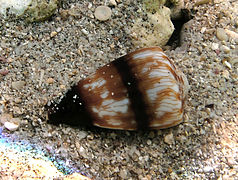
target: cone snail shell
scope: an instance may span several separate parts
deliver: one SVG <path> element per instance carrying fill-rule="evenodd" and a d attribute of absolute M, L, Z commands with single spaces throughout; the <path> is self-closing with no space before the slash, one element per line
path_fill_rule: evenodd
<path fill-rule="evenodd" d="M 182 122 L 186 97 L 189 85 L 186 77 L 163 52 L 161 48 L 157 47 L 151 47 L 138 50 L 119 58 L 100 68 L 96 72 L 84 79 L 80 81 L 68 91 L 58 104 L 53 104 L 47 107 L 49 122 L 56 124 L 63 123 L 71 125 L 79 125 L 83 124 L 96 126 L 113 129 L 132 130 L 159 129 L 171 127 L 176 125 Z"/>

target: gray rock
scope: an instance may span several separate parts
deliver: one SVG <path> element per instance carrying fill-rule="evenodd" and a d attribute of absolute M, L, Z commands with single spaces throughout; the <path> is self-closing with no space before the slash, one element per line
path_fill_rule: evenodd
<path fill-rule="evenodd" d="M 22 17 L 28 22 L 42 21 L 51 17 L 57 8 L 58 6 L 58 0 L 49 0 L 51 1 L 45 0 L 40 1 L 36 0 L 20 0 L 10 1 L 0 0 L 0 5 L 1 3 L 0 10 L 0 14 L 4 15 L 2 16 L 6 18 L 7 18 L 9 14 L 15 15 L 17 18 L 21 18 Z"/>
<path fill-rule="evenodd" d="M 140 18 L 137 19 L 134 24 L 132 28 L 132 34 L 133 42 L 135 46 L 143 47 L 158 46 L 162 46 L 166 44 L 171 36 L 174 30 L 174 27 L 172 21 L 171 23 L 170 14 L 170 9 L 166 7 L 162 7 L 159 11 L 154 14 L 153 14 L 149 12 L 147 14 L 148 18 L 145 22 Z"/>

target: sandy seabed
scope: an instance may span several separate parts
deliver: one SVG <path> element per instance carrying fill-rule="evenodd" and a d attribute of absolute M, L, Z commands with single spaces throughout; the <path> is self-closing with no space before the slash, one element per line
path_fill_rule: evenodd
<path fill-rule="evenodd" d="M 6 21 L 0 18 L 0 100 L 1 114 L 11 114 L 20 124 L 20 128 L 13 132 L 4 129 L 1 133 L 10 134 L 40 147 L 48 155 L 62 160 L 70 167 L 79 171 L 91 178 L 100 179 L 235 179 L 238 172 L 238 51 L 238 1 L 230 0 L 216 0 L 198 6 L 194 6 L 195 1 L 186 1 L 186 8 L 193 8 L 195 15 L 184 27 L 181 38 L 181 46 L 174 49 L 168 46 L 164 47 L 166 53 L 183 71 L 187 76 L 190 86 L 187 104 L 185 111 L 185 119 L 183 123 L 173 128 L 163 130 L 142 132 L 119 131 L 97 128 L 88 128 L 84 127 L 74 128 L 65 125 L 57 126 L 47 124 L 44 106 L 47 102 L 63 95 L 74 83 L 87 76 L 101 66 L 121 56 L 138 48 L 133 45 L 130 30 L 136 18 L 141 16 L 138 10 L 142 8 L 141 1 L 124 0 L 112 7 L 112 18 L 105 22 L 101 22 L 92 17 L 96 6 L 102 5 L 101 1 L 72 1 L 63 2 L 63 7 L 50 20 L 39 23 L 26 24 L 19 20 L 13 21 Z M 10 175 L 6 173 L 2 177 Z"/>

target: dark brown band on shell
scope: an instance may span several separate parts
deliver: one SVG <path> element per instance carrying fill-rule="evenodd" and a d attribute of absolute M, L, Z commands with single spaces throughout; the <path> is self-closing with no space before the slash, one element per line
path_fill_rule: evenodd
<path fill-rule="evenodd" d="M 136 78 L 136 74 L 131 71 L 132 69 L 133 68 L 129 66 L 127 59 L 128 56 L 124 56 L 120 58 L 112 62 L 112 63 L 116 68 L 118 72 L 122 79 L 124 85 L 127 89 L 128 95 L 128 99 L 129 99 L 132 111 L 134 112 L 135 120 L 137 123 L 137 129 L 139 130 L 143 130 L 148 129 L 149 124 L 149 120 L 150 116 L 149 115 L 146 111 L 147 107 L 145 102 L 144 99 L 145 98 L 142 92 L 140 92 L 138 85 L 138 79 Z"/>

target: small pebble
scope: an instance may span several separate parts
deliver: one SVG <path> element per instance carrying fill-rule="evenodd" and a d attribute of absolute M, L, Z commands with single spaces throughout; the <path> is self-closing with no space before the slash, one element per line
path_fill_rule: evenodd
<path fill-rule="evenodd" d="M 164 137 L 164 142 L 170 145 L 174 143 L 174 138 L 172 133 L 167 135 Z"/>
<path fill-rule="evenodd" d="M 54 83 L 54 79 L 52 78 L 48 78 L 47 81 L 48 84 L 53 84 Z"/>
<path fill-rule="evenodd" d="M 66 86 L 64 85 L 60 85 L 60 89 L 66 89 Z"/>
<path fill-rule="evenodd" d="M 226 78 L 227 79 L 229 79 L 229 71 L 225 70 L 222 72 L 222 76 Z"/>
<path fill-rule="evenodd" d="M 221 48 L 221 50 L 228 54 L 229 52 L 230 54 L 230 48 L 224 45 L 222 45 Z"/>
<path fill-rule="evenodd" d="M 61 59 L 62 63 L 66 63 L 67 60 L 65 59 Z"/>
<path fill-rule="evenodd" d="M 80 155 L 85 158 L 88 159 L 88 156 L 86 151 L 85 148 L 84 149 L 81 145 L 79 149 L 80 150 L 78 150 Z"/>
<path fill-rule="evenodd" d="M 22 112 L 21 108 L 20 108 L 16 106 L 14 106 L 13 109 L 14 114 L 22 114 Z"/>
<path fill-rule="evenodd" d="M 94 136 L 92 135 L 88 135 L 87 138 L 89 140 L 93 140 L 94 138 Z"/>
<path fill-rule="evenodd" d="M 235 157 L 226 157 L 227 163 L 230 167 L 232 167 L 237 164 L 234 158 Z"/>
<path fill-rule="evenodd" d="M 147 145 L 151 145 L 152 143 L 152 141 L 151 140 L 147 140 Z"/>
<path fill-rule="evenodd" d="M 227 29 L 225 29 L 226 34 L 231 38 L 237 43 L 238 43 L 238 33 L 235 32 Z"/>
<path fill-rule="evenodd" d="M 205 172 L 203 173 L 208 173 L 213 171 L 213 167 L 209 166 L 205 166 L 207 167 L 204 167 L 203 171 Z"/>
<path fill-rule="evenodd" d="M 87 138 L 88 133 L 84 131 L 80 131 L 77 135 L 77 139 L 80 140 L 85 138 L 86 136 Z"/>
<path fill-rule="evenodd" d="M 96 18 L 97 19 L 101 21 L 105 21 L 109 19 L 110 19 L 112 12 L 110 8 L 106 6 L 101 6 L 97 7 L 94 14 Z"/>
<path fill-rule="evenodd" d="M 4 125 L 4 127 L 10 131 L 15 131 L 19 128 L 19 124 L 11 122 L 5 122 Z"/>
<path fill-rule="evenodd" d="M 89 34 L 87 30 L 83 29 L 81 30 L 83 34 L 88 35 Z"/>
<path fill-rule="evenodd" d="M 127 179 L 128 178 L 127 175 L 127 170 L 124 169 L 120 171 L 119 176 L 123 179 Z"/>
<path fill-rule="evenodd" d="M 0 69 L 0 74 L 4 76 L 8 74 L 10 72 L 8 70 Z"/>
<path fill-rule="evenodd" d="M 219 48 L 219 44 L 217 43 L 212 43 L 211 47 L 213 51 L 214 50 L 217 50 Z"/>
<path fill-rule="evenodd" d="M 50 37 L 53 37 L 57 35 L 58 33 L 56 31 L 52 31 L 54 32 L 51 32 Z"/>
<path fill-rule="evenodd" d="M 238 57 L 236 58 L 232 58 L 231 61 L 230 61 L 233 66 L 234 66 L 238 65 Z"/>
<path fill-rule="evenodd" d="M 216 35 L 219 40 L 223 41 L 227 41 L 228 39 L 228 37 L 224 29 L 222 28 L 217 28 Z"/>
<path fill-rule="evenodd" d="M 173 171 L 173 170 L 170 166 L 168 169 L 169 174 L 170 173 L 174 172 Z"/>
<path fill-rule="evenodd" d="M 206 31 L 206 27 L 202 27 L 201 32 L 202 33 L 204 33 Z"/>
<path fill-rule="evenodd" d="M 197 6 L 209 3 L 211 1 L 209 0 L 198 0 L 197 2 L 196 0 L 195 6 Z"/>
<path fill-rule="evenodd" d="M 110 4 L 116 6 L 117 4 L 115 0 L 110 0 Z"/>
<path fill-rule="evenodd" d="M 59 26 L 56 30 L 57 33 L 58 31 L 58 33 L 63 29 L 60 27 Z"/>
<path fill-rule="evenodd" d="M 14 102 L 15 100 L 15 104 L 16 102 L 17 104 L 22 102 L 22 99 L 20 98 L 15 98 Z"/>
<path fill-rule="evenodd" d="M 232 67 L 230 63 L 228 61 L 224 61 L 224 64 L 230 69 L 232 69 Z"/>
<path fill-rule="evenodd" d="M 82 47 L 79 47 L 77 51 L 77 52 L 80 56 L 84 56 L 84 51 Z"/>
<path fill-rule="evenodd" d="M 88 9 L 91 9 L 92 7 L 92 3 L 89 3 L 88 5 Z"/>
<path fill-rule="evenodd" d="M 77 139 L 75 142 L 75 146 L 79 151 L 81 146 L 79 141 Z"/>
<path fill-rule="evenodd" d="M 12 82 L 12 88 L 18 90 L 19 90 L 25 85 L 25 81 L 14 81 L 16 82 Z"/>

